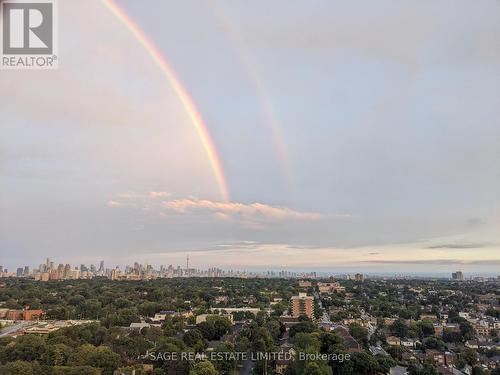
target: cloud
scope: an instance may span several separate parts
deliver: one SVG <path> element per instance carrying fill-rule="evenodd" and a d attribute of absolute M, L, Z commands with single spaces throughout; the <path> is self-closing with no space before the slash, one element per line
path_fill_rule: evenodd
<path fill-rule="evenodd" d="M 483 243 L 462 243 L 464 244 L 458 243 L 452 243 L 448 244 L 434 245 L 427 247 L 427 249 L 466 249 L 483 248 L 487 246 L 487 244 Z"/>
<path fill-rule="evenodd" d="M 412 259 L 392 260 L 386 259 L 388 260 L 378 260 L 360 261 L 360 263 L 383 264 L 389 265 L 394 264 L 409 265 L 407 264 L 416 265 L 470 265 L 485 266 L 500 265 L 500 259 L 484 259 L 480 260 L 458 259 L 417 259 L 419 260 Z"/>
<path fill-rule="evenodd" d="M 133 192 L 128 192 L 119 194 L 118 197 L 122 199 L 133 200 L 135 200 L 142 199 L 142 200 L 150 198 L 154 199 L 155 198 L 164 198 L 172 196 L 173 194 L 169 192 L 163 191 L 152 191 L 148 193 L 139 193 L 135 192 L 131 191 Z"/>
<path fill-rule="evenodd" d="M 123 206 L 123 203 L 117 201 L 111 200 L 109 200 L 106 204 L 107 206 L 112 207 L 119 207 Z"/>
<path fill-rule="evenodd" d="M 232 249 L 236 248 L 243 249 L 257 249 L 262 245 L 260 242 L 256 241 L 231 241 L 223 243 L 218 243 L 212 246 L 210 246 L 202 250 L 217 250 Z"/>
<path fill-rule="evenodd" d="M 163 191 L 153 191 L 149 193 L 149 197 L 152 198 L 162 198 L 169 197 L 173 194 L 172 193 Z"/>
<path fill-rule="evenodd" d="M 129 192 L 125 192 L 127 193 L 122 193 L 118 195 L 118 198 L 123 199 L 130 200 L 143 199 L 147 197 L 148 195 L 141 193 Z"/>
<path fill-rule="evenodd" d="M 298 224 L 302 225 L 307 222 L 312 223 L 323 221 L 350 218 L 349 214 L 325 214 L 317 212 L 300 211 L 284 206 L 276 206 L 258 202 L 251 203 L 231 202 L 224 202 L 192 197 L 184 197 L 172 200 L 173 193 L 161 191 L 152 191 L 147 193 L 127 192 L 118 195 L 106 204 L 110 207 L 130 207 L 141 208 L 142 213 L 146 212 L 150 219 L 155 217 L 165 219 L 174 219 L 177 225 L 191 223 L 193 224 L 193 220 L 198 223 L 203 222 L 205 226 L 209 221 L 218 227 L 228 224 L 237 225 L 240 229 L 257 230 L 263 230 L 269 228 L 269 224 L 283 224 L 284 226 Z M 181 216 L 183 220 L 179 221 Z"/>
<path fill-rule="evenodd" d="M 464 63 L 478 61 L 498 61 L 499 49 L 495 47 L 494 32 L 498 30 L 498 2 L 483 2 L 481 8 L 462 1 L 462 6 L 457 8 L 454 1 L 445 1 L 430 3 L 414 2 L 411 6 L 382 1 L 372 5 L 367 3 L 363 10 L 354 4 L 332 5 L 335 11 L 326 11 L 321 7 L 306 7 L 300 9 L 301 17 L 293 18 L 295 22 L 287 22 L 296 12 L 297 8 L 284 9 L 279 24 L 271 11 L 268 16 L 261 16 L 258 21 L 246 22 L 248 11 L 242 12 L 243 8 L 231 8 L 231 18 L 235 20 L 246 43 L 253 48 L 264 47 L 280 50 L 292 50 L 312 56 L 316 53 L 337 54 L 344 56 L 351 51 L 359 55 L 380 56 L 386 59 L 391 58 L 409 65 L 422 64 L 422 59 L 418 59 L 419 54 L 425 54 L 425 62 L 444 62 Z M 460 45 L 449 42 L 466 31 L 470 37 Z M 441 48 L 439 53 L 432 51 L 433 43 L 438 43 Z M 461 21 L 466 14 L 470 24 L 464 25 Z M 447 29 L 442 28 L 443 17 L 446 18 Z M 312 19 L 316 27 L 310 27 Z M 482 43 L 474 43 L 478 39 Z M 385 11 L 389 7 L 391 12 Z"/>
<path fill-rule="evenodd" d="M 469 226 L 474 227 L 480 226 L 485 224 L 485 220 L 481 218 L 475 217 L 473 217 L 466 220 L 466 224 Z"/>
<path fill-rule="evenodd" d="M 299 212 L 286 207 L 273 206 L 261 203 L 253 203 L 247 204 L 235 202 L 220 202 L 208 200 L 188 199 L 178 199 L 180 200 L 163 201 L 163 207 L 170 211 L 181 214 L 198 213 L 206 213 L 213 214 L 217 217 L 223 219 L 255 219 L 269 221 L 306 220 L 318 220 L 322 218 L 321 214 L 313 212 Z"/>

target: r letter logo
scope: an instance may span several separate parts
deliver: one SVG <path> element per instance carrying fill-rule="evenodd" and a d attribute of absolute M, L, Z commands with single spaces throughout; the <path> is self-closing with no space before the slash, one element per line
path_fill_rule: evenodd
<path fill-rule="evenodd" d="M 0 3 L 2 41 L 1 52 L 1 69 L 52 69 L 57 67 L 57 63 L 56 42 L 57 20 L 55 16 L 55 6 L 54 2 L 49 0 L 41 1 L 6 0 Z"/>

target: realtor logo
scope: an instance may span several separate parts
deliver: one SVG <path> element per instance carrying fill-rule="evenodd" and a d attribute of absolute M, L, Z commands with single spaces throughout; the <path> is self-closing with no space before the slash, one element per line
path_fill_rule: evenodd
<path fill-rule="evenodd" d="M 8 0 L 0 2 L 2 42 L 1 49 L 1 69 L 52 69 L 57 67 L 56 40 L 55 42 L 56 30 L 55 3 L 50 0 L 37 0 L 33 1 L 17 0 Z"/>

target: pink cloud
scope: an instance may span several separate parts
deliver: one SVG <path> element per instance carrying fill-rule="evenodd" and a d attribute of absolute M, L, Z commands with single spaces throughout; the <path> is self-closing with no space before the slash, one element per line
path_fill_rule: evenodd
<path fill-rule="evenodd" d="M 173 194 L 168 192 L 162 191 L 153 191 L 149 193 L 149 197 L 152 198 L 162 198 L 169 197 Z"/>
<path fill-rule="evenodd" d="M 322 218 L 322 214 L 311 212 L 299 212 L 286 207 L 273 206 L 260 203 L 255 203 L 247 204 L 235 202 L 220 202 L 208 200 L 188 199 L 181 199 L 177 200 L 166 201 L 162 202 L 163 207 L 170 211 L 183 214 L 192 213 L 209 213 L 213 214 L 217 217 L 225 220 L 232 219 L 267 221 L 307 220 L 318 220 Z"/>

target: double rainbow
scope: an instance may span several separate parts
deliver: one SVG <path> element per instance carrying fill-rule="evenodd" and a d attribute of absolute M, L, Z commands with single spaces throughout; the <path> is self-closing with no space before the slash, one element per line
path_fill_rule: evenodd
<path fill-rule="evenodd" d="M 102 0 L 105 5 L 111 12 L 132 34 L 143 47 L 151 57 L 170 84 L 184 107 L 199 136 L 204 149 L 208 155 L 209 161 L 222 197 L 226 202 L 230 200 L 229 192 L 226 180 L 218 154 L 208 129 L 194 103 L 187 91 L 168 62 L 155 45 L 151 42 L 147 36 L 133 20 L 129 17 L 125 11 L 121 8 L 112 0 Z"/>
<path fill-rule="evenodd" d="M 240 34 L 230 19 L 220 6 L 217 1 L 209 1 L 208 4 L 216 17 L 225 34 L 229 39 L 234 47 L 238 57 L 249 78 L 254 90 L 263 116 L 270 131 L 274 150 L 281 164 L 284 175 L 290 187 L 293 186 L 294 177 L 289 158 L 282 131 L 270 99 L 267 93 L 268 91 L 247 50 Z"/>

